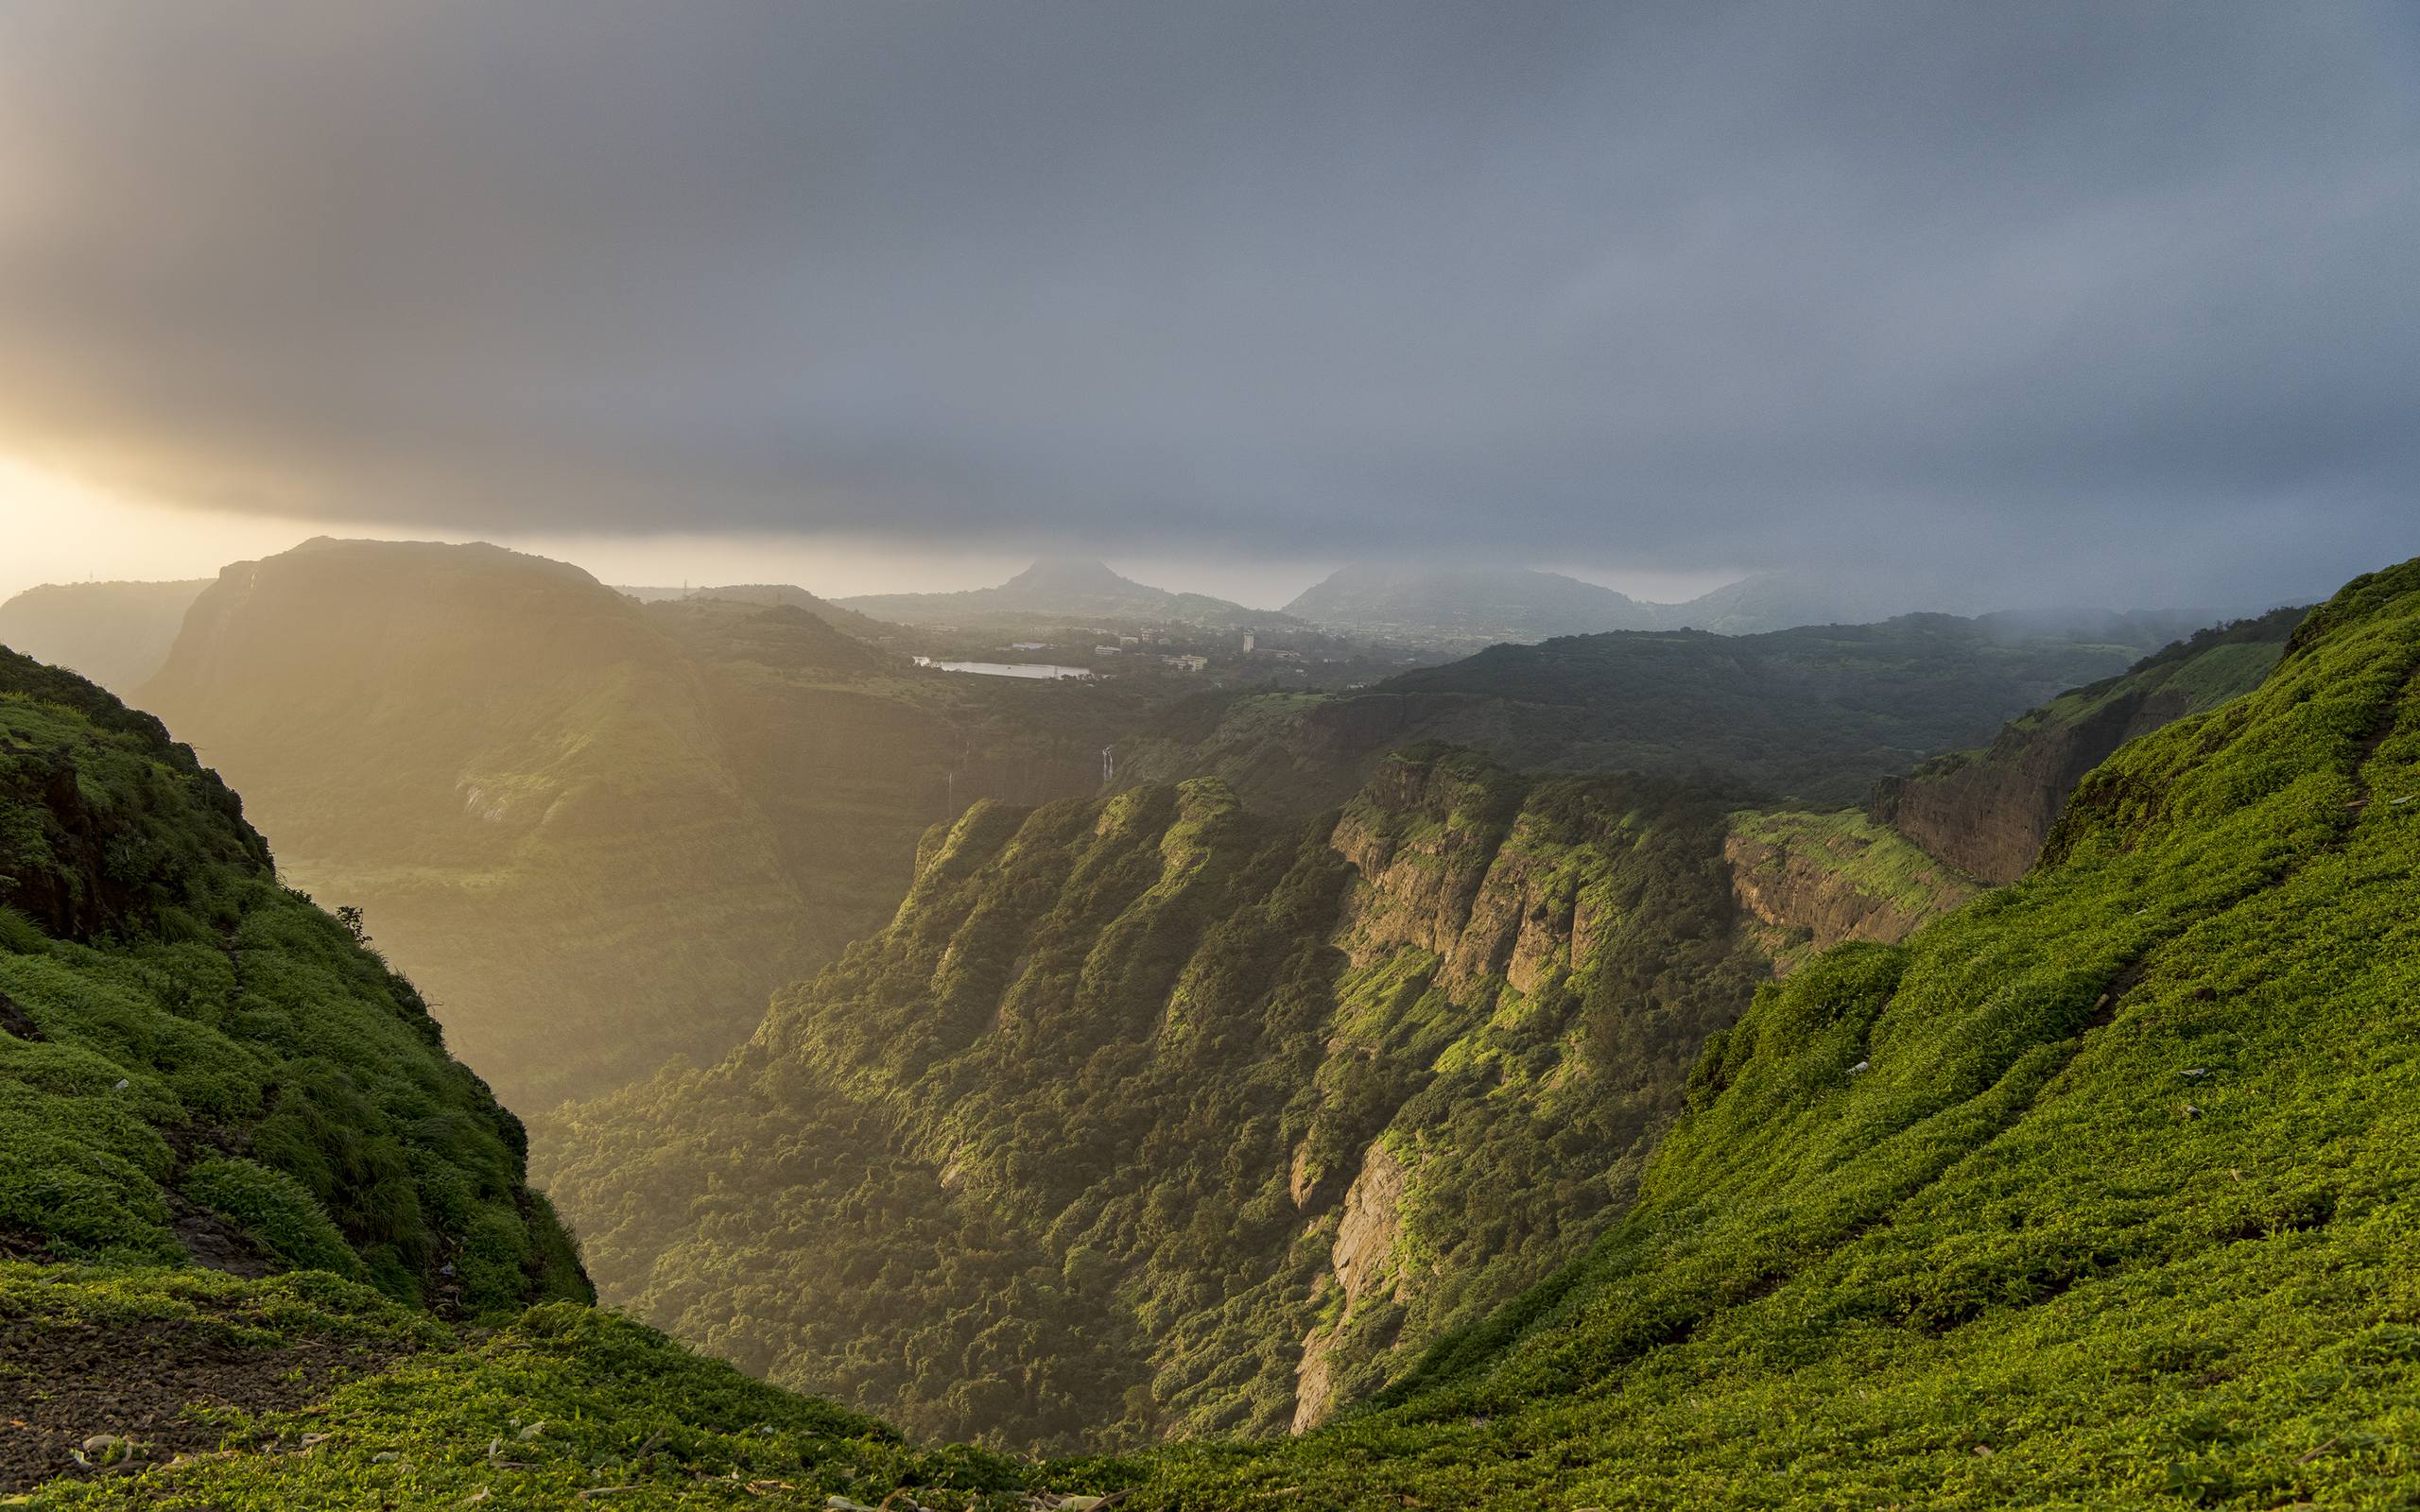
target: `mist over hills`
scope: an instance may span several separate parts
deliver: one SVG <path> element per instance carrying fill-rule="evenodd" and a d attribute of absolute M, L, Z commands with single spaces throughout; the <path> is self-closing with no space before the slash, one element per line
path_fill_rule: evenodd
<path fill-rule="evenodd" d="M 460 1051 L 518 1102 L 647 1071 L 672 1055 L 718 1056 L 766 992 L 814 961 L 800 898 L 769 840 L 768 821 L 731 771 L 700 674 L 637 608 L 576 568 L 492 547 L 323 541 L 227 570 L 196 602 L 164 667 L 138 695 L 249 791 L 256 820 L 277 835 L 286 879 L 326 902 L 362 905 L 377 939 L 424 982 Z"/>
<path fill-rule="evenodd" d="M 1168 591 L 1127 579 L 1098 560 L 1045 558 L 999 586 L 960 592 L 861 595 L 835 600 L 839 606 L 879 619 L 917 625 L 1022 622 L 1034 617 L 1092 616 L 1111 620 L 1174 621 L 1219 628 L 1307 628 L 1301 621 L 1286 612 L 1255 610 L 1206 595 Z"/>
<path fill-rule="evenodd" d="M 209 578 L 179 581 L 53 584 L 30 588 L 0 603 L 0 642 L 40 661 L 73 670 L 124 696 L 154 674 L 165 660 L 191 603 L 211 583 Z"/>

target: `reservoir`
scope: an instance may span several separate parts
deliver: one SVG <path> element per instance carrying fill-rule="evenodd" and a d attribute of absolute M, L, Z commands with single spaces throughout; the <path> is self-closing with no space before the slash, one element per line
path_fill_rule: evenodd
<path fill-rule="evenodd" d="M 939 661 L 920 656 L 913 659 L 917 665 L 945 671 L 988 676 L 1040 679 L 1084 679 L 1094 675 L 1088 668 L 1043 663 L 1008 663 L 959 661 Z"/>

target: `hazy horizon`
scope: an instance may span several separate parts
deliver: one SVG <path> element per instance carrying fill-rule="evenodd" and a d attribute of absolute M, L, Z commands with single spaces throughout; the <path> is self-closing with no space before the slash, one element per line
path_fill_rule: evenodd
<path fill-rule="evenodd" d="M 521 542 L 603 563 L 602 576 L 791 576 L 821 592 L 975 585 L 1036 554 L 1099 556 L 1165 584 L 1272 604 L 1340 562 L 1376 558 L 1542 565 L 1664 599 L 1763 568 L 1865 571 L 1983 602 L 2167 603 L 2306 596 L 2415 549 L 2420 342 L 2420 15 L 2396 5 L 1925 8 L 1244 5 L 1150 15 L 1080 6 L 755 8 L 714 24 L 639 4 L 337 9 L 259 1 L 123 26 L 108 8 L 34 3 L 0 22 L 0 504 L 49 576 L 195 571 L 214 536 L 236 558 L 317 532 Z M 77 540 L 76 514 L 121 541 L 123 569 Z"/>

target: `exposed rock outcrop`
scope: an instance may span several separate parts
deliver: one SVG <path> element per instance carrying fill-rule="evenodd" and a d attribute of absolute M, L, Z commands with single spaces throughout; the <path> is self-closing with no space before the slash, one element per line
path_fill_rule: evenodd
<path fill-rule="evenodd" d="M 1723 846 L 1735 896 L 1746 915 L 1777 934 L 1770 951 L 1777 975 L 1786 974 L 1806 954 L 1849 939 L 1896 943 L 1924 923 L 1964 902 L 1979 889 L 1896 833 L 1854 815 L 1743 814 L 1736 816 Z"/>
<path fill-rule="evenodd" d="M 2124 674 L 2072 692 L 2006 726 L 1988 748 L 1945 756 L 1905 776 L 1878 782 L 1868 810 L 1876 822 L 1890 825 L 1942 861 L 1988 884 L 2010 884 L 2031 869 L 2069 796 L 2081 779 L 2127 742 L 2251 690 L 2272 668 L 2304 610 L 2286 608 L 2256 619 L 2213 627 L 2141 661 Z"/>
<path fill-rule="evenodd" d="M 1300 1434 L 1322 1421 L 1333 1409 L 1333 1382 L 1328 1351 L 1353 1322 L 1356 1309 L 1386 1278 L 1397 1236 L 1401 1232 L 1408 1172 L 1381 1141 L 1369 1145 L 1361 1171 L 1349 1189 L 1330 1257 L 1330 1266 L 1343 1296 L 1343 1306 L 1332 1327 L 1314 1329 L 1305 1339 L 1303 1356 L 1297 1369 L 1297 1392 L 1292 1432 Z"/>
<path fill-rule="evenodd" d="M 2117 700 L 2071 723 L 2009 727 L 1980 757 L 1955 764 L 1955 758 L 1908 777 L 1883 780 L 1869 809 L 1875 821 L 1893 827 L 1938 859 L 1989 884 L 2013 883 L 2030 869 L 2075 783 L 2126 741 L 2171 721 L 2186 712 L 2183 698 L 2155 695 L 2148 698 Z"/>

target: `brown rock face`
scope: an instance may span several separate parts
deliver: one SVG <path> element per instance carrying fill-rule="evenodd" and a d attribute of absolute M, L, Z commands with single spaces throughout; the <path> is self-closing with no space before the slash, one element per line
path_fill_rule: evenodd
<path fill-rule="evenodd" d="M 2144 696 L 2118 697 L 2072 721 L 2011 725 L 1984 753 L 1964 763 L 1881 782 L 1869 808 L 1876 821 L 1892 826 L 1940 860 L 1988 884 L 2006 885 L 2031 869 L 2053 823 L 2079 781 L 2123 744 L 2184 715 L 2190 708 L 2184 694 L 2165 688 Z"/>
<path fill-rule="evenodd" d="M 1575 959 L 1575 936 L 1583 933 L 1579 894 L 1582 876 L 1568 857 L 1543 853 L 1532 819 L 1515 816 L 1490 779 L 1476 780 L 1440 766 L 1415 767 L 1408 764 L 1383 768 L 1370 784 L 1377 802 L 1347 809 L 1330 841 L 1367 885 L 1356 893 L 1344 946 L 1357 965 L 1406 944 L 1442 956 L 1439 983 L 1452 988 L 1500 972 L 1516 990 L 1533 993 L 1555 968 L 1568 968 Z"/>
<path fill-rule="evenodd" d="M 1321 1423 L 1332 1409 L 1332 1383 L 1327 1352 L 1352 1320 L 1355 1308 L 1381 1280 L 1403 1221 L 1402 1206 L 1408 1173 L 1382 1143 L 1373 1143 L 1366 1153 L 1363 1168 L 1348 1192 L 1341 1219 L 1331 1251 L 1330 1264 L 1345 1297 L 1344 1309 L 1331 1330 L 1315 1329 L 1305 1338 L 1303 1357 L 1297 1368 L 1296 1410 L 1291 1430 L 1298 1435 Z"/>

